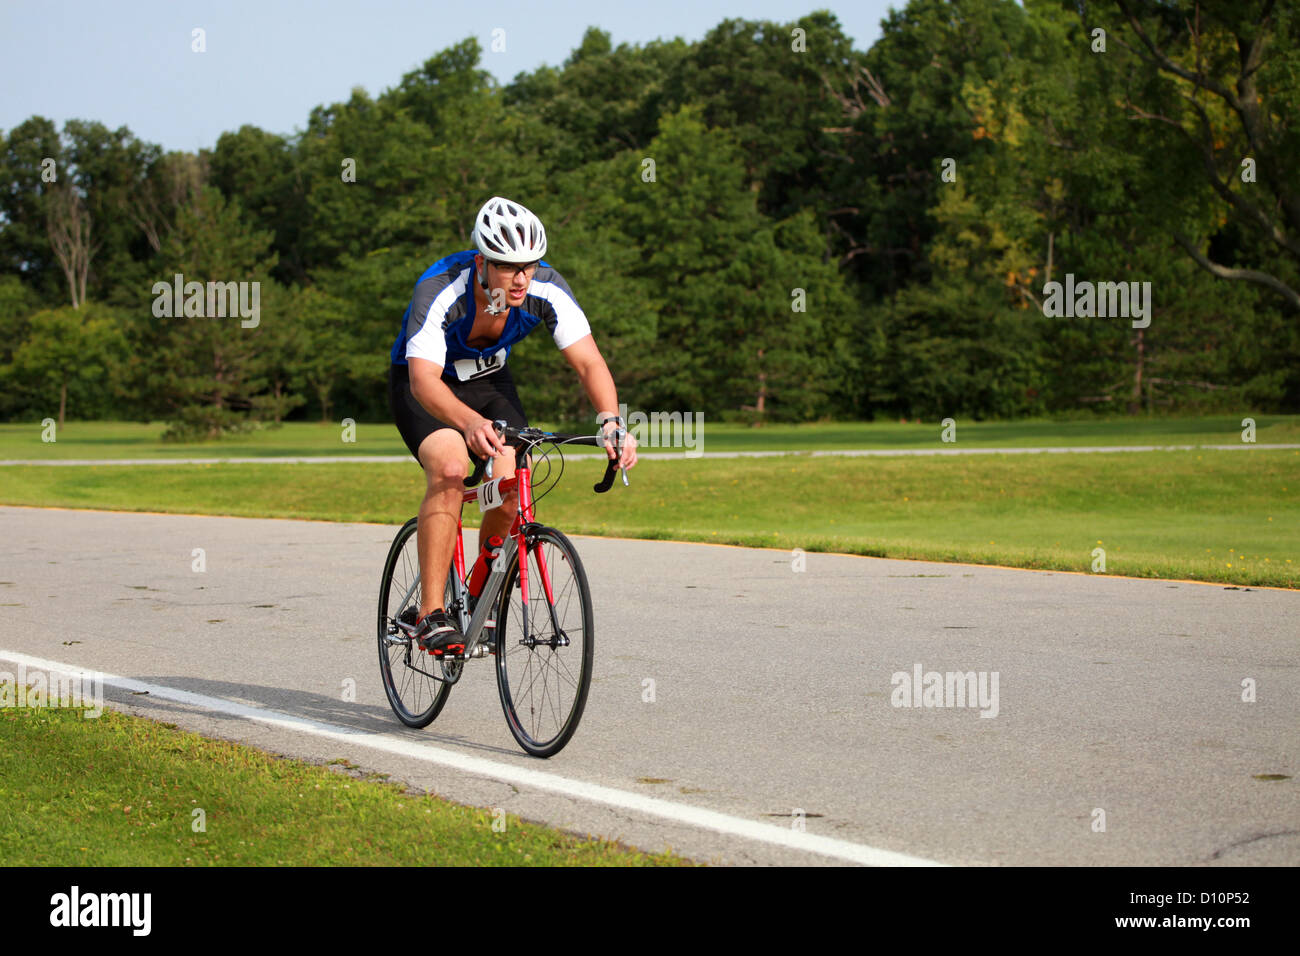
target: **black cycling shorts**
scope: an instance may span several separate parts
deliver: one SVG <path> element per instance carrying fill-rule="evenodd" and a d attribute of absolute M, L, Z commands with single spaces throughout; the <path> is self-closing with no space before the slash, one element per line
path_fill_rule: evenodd
<path fill-rule="evenodd" d="M 522 428 L 527 426 L 526 416 L 508 369 L 504 367 L 493 374 L 464 382 L 443 376 L 443 381 L 460 401 L 489 420 L 501 419 L 513 427 Z M 418 463 L 418 450 L 423 440 L 436 430 L 455 427 L 436 419 L 414 397 L 411 390 L 408 365 L 392 364 L 389 373 L 389 406 L 397 427 L 407 447 Z M 476 468 L 481 460 L 471 452 L 470 458 Z M 522 451 L 523 442 L 506 442 Z"/>

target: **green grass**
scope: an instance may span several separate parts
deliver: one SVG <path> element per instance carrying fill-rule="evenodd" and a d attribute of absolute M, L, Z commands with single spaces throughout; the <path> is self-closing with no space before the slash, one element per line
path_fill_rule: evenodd
<path fill-rule="evenodd" d="M 802 425 L 771 425 L 755 428 L 706 420 L 699 425 L 702 451 L 816 450 L 866 448 L 949 448 L 1161 444 L 1165 445 L 1240 444 L 1242 416 L 1183 418 L 1118 418 L 1075 421 L 957 422 L 955 445 L 942 443 L 939 423 L 821 423 Z M 56 432 L 56 442 L 42 442 L 39 422 L 0 424 L 0 460 L 45 460 L 95 458 L 326 456 L 347 455 L 408 455 L 392 423 L 357 423 L 353 442 L 344 442 L 342 425 L 300 422 L 210 442 L 179 444 L 161 442 L 163 423 L 70 422 Z M 1300 443 L 1300 416 L 1254 415 L 1258 444 Z M 552 423 L 537 422 L 542 427 L 559 428 Z"/>
<path fill-rule="evenodd" d="M 284 759 L 232 743 L 209 740 L 165 725 L 107 710 L 97 719 L 84 719 L 79 710 L 0 708 L 0 866 L 536 865 L 630 866 L 686 864 L 670 854 L 648 855 L 605 841 L 581 839 L 491 811 L 465 807 L 351 773 Z M 195 833 L 196 810 L 202 810 L 205 830 Z"/>
<path fill-rule="evenodd" d="M 908 458 L 786 458 L 644 461 L 631 472 L 631 485 L 597 497 L 590 488 L 601 472 L 595 461 L 569 461 L 563 481 L 538 504 L 538 519 L 572 533 L 694 541 L 1090 572 L 1095 548 L 1104 548 L 1108 574 L 1192 579 L 1237 584 L 1300 587 L 1300 450 L 1245 449 L 1075 455 L 996 455 Z M 0 467 L 0 504 L 400 523 L 413 514 L 423 493 L 423 475 L 413 464 L 263 465 Z M 477 508 L 465 508 L 466 522 L 477 522 Z"/>

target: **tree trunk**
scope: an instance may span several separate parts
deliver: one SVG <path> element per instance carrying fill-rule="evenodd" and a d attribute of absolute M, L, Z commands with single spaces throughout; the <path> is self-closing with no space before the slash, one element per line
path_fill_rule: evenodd
<path fill-rule="evenodd" d="M 1134 375 L 1134 382 L 1128 409 L 1129 415 L 1136 415 L 1140 409 L 1142 394 L 1142 379 L 1144 367 L 1144 329 L 1138 329 L 1135 336 L 1137 357 Z"/>
<path fill-rule="evenodd" d="M 758 386 L 755 410 L 759 416 L 765 415 L 765 401 L 768 394 L 766 384 L 767 376 L 765 371 L 760 370 L 757 374 Z M 764 349 L 759 348 L 757 352 L 758 358 L 761 364 L 764 354 Z"/>
<path fill-rule="evenodd" d="M 92 240 L 91 219 L 79 194 L 73 185 L 69 184 L 52 192 L 47 209 L 47 231 L 51 246 L 68 283 L 72 307 L 77 310 L 84 301 L 89 265 L 99 247 Z"/>
<path fill-rule="evenodd" d="M 65 418 L 67 390 L 66 374 L 61 381 L 60 400 L 58 419 L 58 428 L 60 431 L 63 429 Z"/>
<path fill-rule="evenodd" d="M 216 419 L 210 430 L 210 437 L 220 437 L 222 430 L 221 425 L 216 423 L 221 420 L 221 410 L 225 408 L 226 398 L 224 367 L 221 351 L 218 349 L 214 351 L 214 387 L 212 395 L 213 404 L 216 410 Z"/>
<path fill-rule="evenodd" d="M 320 402 L 322 415 L 322 424 L 331 421 L 330 411 L 331 405 L 329 398 L 331 388 L 330 383 L 326 382 L 317 386 L 318 398 Z"/>

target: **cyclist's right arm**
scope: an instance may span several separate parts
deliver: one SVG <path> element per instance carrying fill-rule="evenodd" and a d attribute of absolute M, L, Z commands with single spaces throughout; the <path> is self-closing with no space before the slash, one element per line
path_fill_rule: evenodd
<path fill-rule="evenodd" d="M 469 450 L 481 458 L 494 457 L 502 453 L 505 447 L 489 420 L 475 412 L 459 400 L 442 379 L 442 366 L 430 360 L 407 356 L 412 395 L 434 417 L 458 429 L 464 437 Z"/>

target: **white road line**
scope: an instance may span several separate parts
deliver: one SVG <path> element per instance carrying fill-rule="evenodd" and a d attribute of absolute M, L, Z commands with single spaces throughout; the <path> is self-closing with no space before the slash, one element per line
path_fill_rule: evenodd
<path fill-rule="evenodd" d="M 534 770 L 517 767 L 386 735 L 366 732 L 213 697 L 43 659 L 0 649 L 0 660 L 12 661 L 31 670 L 102 680 L 102 685 L 204 708 L 212 712 L 245 718 L 265 725 L 362 746 L 524 786 L 659 817 L 663 819 L 775 845 L 874 866 L 944 866 L 936 861 L 765 823 Z"/>
<path fill-rule="evenodd" d="M 873 449 L 783 450 L 708 452 L 686 455 L 682 452 L 638 452 L 638 458 L 648 460 L 679 460 L 784 457 L 791 456 L 822 457 L 869 457 L 938 456 L 993 454 L 1098 453 L 1206 450 L 1243 450 L 1254 449 L 1277 450 L 1300 449 L 1300 444 L 1262 444 L 1239 443 L 1212 445 L 1155 445 L 1075 446 Z M 380 463 L 415 462 L 408 456 L 359 456 L 348 456 L 107 459 L 0 460 L 0 466 L 131 466 L 154 465 Z M 565 452 L 580 458 L 597 458 L 596 452 Z"/>

